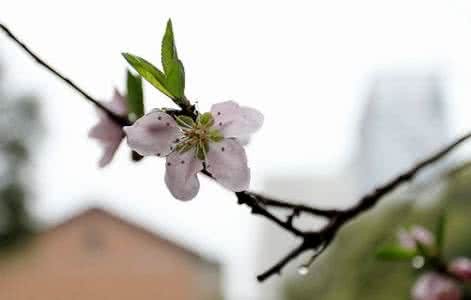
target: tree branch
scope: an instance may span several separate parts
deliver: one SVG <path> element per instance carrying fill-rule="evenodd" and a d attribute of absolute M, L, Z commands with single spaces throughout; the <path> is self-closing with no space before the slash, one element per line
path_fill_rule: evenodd
<path fill-rule="evenodd" d="M 294 204 L 264 196 L 248 191 L 236 192 L 239 204 L 244 204 L 251 208 L 252 213 L 259 215 L 276 224 L 284 230 L 302 239 L 301 243 L 278 262 L 256 278 L 261 282 L 276 274 L 280 274 L 283 268 L 290 262 L 304 252 L 312 250 L 315 252 L 311 259 L 309 264 L 325 250 L 334 239 L 338 231 L 347 223 L 359 215 L 375 206 L 383 197 L 393 191 L 402 184 L 412 180 L 421 170 L 441 159 L 459 145 L 471 137 L 471 132 L 464 135 L 429 157 L 421 161 L 403 173 L 365 195 L 352 207 L 344 210 L 322 209 L 300 204 Z M 0 24 L 0 28 L 18 45 L 25 51 L 39 64 L 51 72 L 83 96 L 90 102 L 103 111 L 118 124 L 122 126 L 130 125 L 130 121 L 113 113 L 70 80 L 61 74 L 33 53 L 28 47 L 12 34 L 6 26 Z M 301 213 L 327 218 L 329 222 L 318 231 L 304 231 L 294 226 L 293 220 Z M 268 211 L 268 207 L 290 210 L 292 211 L 285 222 Z M 180 111 L 171 111 L 172 116 L 181 114 L 190 115 L 195 118 L 197 113 L 193 107 L 182 107 Z M 207 176 L 212 177 L 208 172 L 203 171 Z"/>
<path fill-rule="evenodd" d="M 4 25 L 0 23 L 0 29 L 4 31 L 8 37 L 14 41 L 21 48 L 33 58 L 37 63 L 45 68 L 72 88 L 78 92 L 86 99 L 104 112 L 113 120 L 117 123 L 122 126 L 126 126 L 131 124 L 129 120 L 118 115 L 114 113 L 107 108 L 101 103 L 95 99 L 78 86 L 68 78 L 63 75 L 57 71 L 43 60 L 35 54 L 22 42 Z"/>

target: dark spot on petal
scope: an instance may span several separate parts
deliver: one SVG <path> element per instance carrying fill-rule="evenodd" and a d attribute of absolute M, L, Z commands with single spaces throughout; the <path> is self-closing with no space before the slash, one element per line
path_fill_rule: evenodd
<path fill-rule="evenodd" d="M 224 152 L 225 150 L 225 148 L 223 147 L 221 147 L 221 151 Z"/>
<path fill-rule="evenodd" d="M 179 143 L 180 141 L 181 140 L 177 138 L 174 142 L 175 143 Z"/>
<path fill-rule="evenodd" d="M 168 161 L 166 165 L 168 166 L 171 166 L 171 163 L 169 162 Z"/>
<path fill-rule="evenodd" d="M 157 119 L 160 120 L 163 118 L 160 116 L 159 115 Z"/>
<path fill-rule="evenodd" d="M 161 153 L 157 153 L 157 156 L 161 156 Z"/>
<path fill-rule="evenodd" d="M 222 126 L 224 124 L 221 122 L 219 122 L 219 126 Z"/>
<path fill-rule="evenodd" d="M 171 125 L 169 124 L 171 123 L 167 122 L 166 125 L 168 127 Z"/>
<path fill-rule="evenodd" d="M 184 164 L 186 162 L 183 160 L 181 160 L 181 164 Z"/>
<path fill-rule="evenodd" d="M 217 115 L 221 115 L 221 112 L 217 112 Z"/>
<path fill-rule="evenodd" d="M 172 152 L 174 148 L 171 146 L 170 149 Z"/>

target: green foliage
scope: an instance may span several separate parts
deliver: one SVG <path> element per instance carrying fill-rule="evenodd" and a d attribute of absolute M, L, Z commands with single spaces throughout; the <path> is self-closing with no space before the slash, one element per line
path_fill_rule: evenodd
<path fill-rule="evenodd" d="M 413 250 L 405 249 L 398 246 L 386 246 L 388 247 L 384 247 L 377 250 L 376 255 L 377 258 L 385 260 L 407 260 L 411 259 L 417 255 L 417 252 Z"/>
<path fill-rule="evenodd" d="M 446 207 L 441 213 L 438 219 L 438 221 L 435 232 L 437 252 L 440 256 L 443 251 L 443 249 L 445 237 L 446 217 L 447 219 Z"/>
<path fill-rule="evenodd" d="M 185 74 L 183 65 L 181 61 L 179 60 L 175 43 L 172 24 L 171 20 L 169 18 L 167 25 L 165 33 L 162 40 L 161 51 L 161 59 L 163 68 L 166 75 L 168 88 L 177 99 L 181 99 L 184 97 L 185 79 Z"/>
<path fill-rule="evenodd" d="M 134 75 L 128 71 L 127 74 L 127 93 L 128 107 L 129 113 L 128 115 L 129 119 L 133 121 L 144 115 L 143 89 L 142 84 L 142 78 L 138 75 Z"/>
<path fill-rule="evenodd" d="M 161 51 L 161 59 L 163 70 L 163 72 L 149 62 L 142 58 L 128 53 L 123 53 L 123 55 L 130 65 L 145 79 L 160 91 L 173 100 L 176 104 L 181 106 L 188 104 L 184 94 L 185 84 L 185 73 L 183 64 L 179 58 L 177 53 L 171 20 L 169 20 L 162 40 Z"/>
<path fill-rule="evenodd" d="M 153 65 L 144 59 L 140 57 L 133 55 L 129 53 L 122 53 L 124 57 L 128 62 L 139 74 L 156 88 L 163 93 L 169 97 L 173 99 L 174 97 L 167 87 L 165 75 L 158 69 Z"/>

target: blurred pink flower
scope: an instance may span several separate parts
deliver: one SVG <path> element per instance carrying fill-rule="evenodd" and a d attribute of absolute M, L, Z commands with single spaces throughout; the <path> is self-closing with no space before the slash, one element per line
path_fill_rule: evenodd
<path fill-rule="evenodd" d="M 99 167 L 104 167 L 110 163 L 124 136 L 123 128 L 117 124 L 103 112 L 99 110 L 99 121 L 89 132 L 89 137 L 96 139 L 101 145 L 103 149 L 103 153 L 101 158 L 99 161 Z M 120 116 L 127 116 L 128 112 L 127 101 L 115 88 L 113 97 L 111 101 L 104 104 L 109 110 Z"/>
<path fill-rule="evenodd" d="M 248 189 L 250 181 L 250 171 L 248 167 L 246 154 L 242 145 L 248 140 L 249 136 L 259 129 L 263 123 L 263 115 L 255 109 L 240 106 L 235 102 L 229 101 L 212 105 L 210 113 L 200 115 L 196 121 L 188 117 L 179 117 L 176 121 L 169 115 L 159 110 L 155 110 L 139 119 L 133 125 L 124 128 L 129 146 L 141 155 L 148 155 L 167 156 L 165 182 L 172 195 L 179 200 L 190 200 L 195 197 L 199 190 L 199 181 L 196 174 L 205 168 L 215 180 L 228 189 L 236 192 Z"/>
<path fill-rule="evenodd" d="M 471 259 L 464 257 L 458 257 L 453 260 L 450 264 L 449 269 L 450 272 L 455 275 L 459 278 L 464 281 L 468 281 L 471 280 Z"/>
<path fill-rule="evenodd" d="M 457 282 L 450 278 L 436 273 L 425 273 L 419 277 L 414 286 L 412 290 L 412 298 L 415 300 L 460 300 L 462 297 L 462 292 L 460 287 Z"/>
<path fill-rule="evenodd" d="M 399 243 L 403 248 L 412 250 L 416 248 L 418 243 L 419 243 L 425 246 L 432 246 L 434 243 L 434 237 L 430 231 L 423 227 L 418 225 L 414 225 L 408 230 L 403 229 L 399 230 L 398 235 Z"/>

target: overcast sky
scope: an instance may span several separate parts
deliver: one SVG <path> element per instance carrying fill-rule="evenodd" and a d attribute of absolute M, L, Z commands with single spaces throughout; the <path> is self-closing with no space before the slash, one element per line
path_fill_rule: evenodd
<path fill-rule="evenodd" d="M 207 110 L 212 103 L 231 99 L 259 109 L 265 114 L 265 124 L 247 149 L 252 175 L 252 189 L 262 191 L 265 176 L 288 176 L 294 172 L 313 177 L 336 173 L 346 165 L 354 152 L 357 125 L 371 78 L 382 71 L 437 71 L 443 76 L 454 135 L 471 127 L 471 6 L 464 1 L 375 0 L 339 1 L 178 1 L 47 1 L 15 0 L 1 5 L 0 20 L 51 64 L 68 76 L 95 97 L 106 100 L 111 97 L 114 85 L 123 90 L 126 63 L 119 53 L 124 51 L 133 53 L 160 64 L 160 41 L 167 19 L 172 17 L 179 54 L 186 68 L 188 98 L 198 100 L 201 111 Z M 250 299 L 256 270 L 251 269 L 258 222 L 245 209 L 236 205 L 234 196 L 215 184 L 203 179 L 200 193 L 193 202 L 183 203 L 173 200 L 163 183 L 164 161 L 160 159 L 146 159 L 138 164 L 130 164 L 128 149 L 122 147 L 112 165 L 102 171 L 96 168 L 101 149 L 86 134 L 97 120 L 94 109 L 76 93 L 38 66 L 4 36 L 0 34 L 0 49 L 9 87 L 14 93 L 35 92 L 42 98 L 47 140 L 37 147 L 34 176 L 36 197 L 34 211 L 44 222 L 53 223 L 96 203 L 224 262 L 227 266 L 227 290 L 233 299 Z M 146 84 L 146 107 L 172 106 L 169 100 Z"/>

